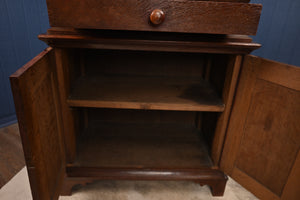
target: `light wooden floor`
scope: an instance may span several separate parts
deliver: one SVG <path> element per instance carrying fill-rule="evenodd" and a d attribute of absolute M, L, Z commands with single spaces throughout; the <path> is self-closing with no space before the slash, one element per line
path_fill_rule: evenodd
<path fill-rule="evenodd" d="M 18 126 L 17 124 L 15 124 L 2 128 L 0 128 L 0 188 L 4 185 L 16 174 L 25 166 L 24 156 L 21 143 Z"/>

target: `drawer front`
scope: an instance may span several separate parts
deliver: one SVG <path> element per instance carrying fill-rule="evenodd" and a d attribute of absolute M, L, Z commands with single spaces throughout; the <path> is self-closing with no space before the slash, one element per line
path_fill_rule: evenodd
<path fill-rule="evenodd" d="M 200 33 L 223 34 L 238 34 L 255 35 L 259 21 L 261 9 L 261 5 L 244 3 L 228 2 L 199 1 L 189 0 L 47 0 L 50 25 L 53 27 L 71 27 L 85 29 L 100 29 L 123 30 L 146 31 L 177 32 Z"/>

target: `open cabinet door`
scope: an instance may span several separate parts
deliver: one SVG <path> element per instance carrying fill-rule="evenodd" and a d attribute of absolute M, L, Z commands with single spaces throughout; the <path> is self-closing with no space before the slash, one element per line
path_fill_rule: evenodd
<path fill-rule="evenodd" d="M 60 107 L 58 97 L 54 51 L 52 48 L 48 48 L 21 68 L 10 77 L 18 120 L 29 177 L 33 198 L 37 200 L 49 200 L 57 199 L 60 191 L 61 184 L 65 174 L 65 162 L 64 151 L 61 137 L 62 133 L 62 129 Z"/>
<path fill-rule="evenodd" d="M 260 199 L 267 199 L 274 200 L 279 199 L 292 200 L 300 199 L 300 155 L 299 151 L 300 143 L 300 68 L 268 60 L 253 56 L 245 56 L 237 89 L 234 103 L 227 131 L 225 143 L 221 161 L 221 168 L 234 179 L 253 193 Z"/>

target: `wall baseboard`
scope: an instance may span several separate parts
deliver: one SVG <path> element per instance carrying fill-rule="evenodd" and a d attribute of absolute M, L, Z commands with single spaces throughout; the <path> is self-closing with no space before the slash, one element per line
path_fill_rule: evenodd
<path fill-rule="evenodd" d="M 0 119 L 0 128 L 8 126 L 14 123 L 17 123 L 17 118 L 15 114 L 13 115 L 8 116 L 1 118 Z"/>

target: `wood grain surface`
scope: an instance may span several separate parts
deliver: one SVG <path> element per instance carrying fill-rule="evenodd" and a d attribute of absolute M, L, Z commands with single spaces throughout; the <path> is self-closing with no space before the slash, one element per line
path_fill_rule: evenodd
<path fill-rule="evenodd" d="M 226 141 L 222 157 L 221 168 L 240 183 L 259 197 L 263 199 L 280 199 L 288 196 L 287 190 L 291 193 L 291 197 L 298 193 L 295 187 L 286 187 L 287 183 L 292 184 L 297 184 L 293 179 L 293 175 L 298 173 L 296 168 L 300 143 L 300 127 L 298 122 L 300 117 L 300 108 L 299 104 L 300 94 L 300 70 L 296 67 L 252 56 L 247 56 L 244 60 L 239 84 L 237 90 L 236 98 L 229 124 Z"/>
<path fill-rule="evenodd" d="M 57 87 L 57 82 L 55 70 L 54 55 L 54 51 L 49 47 L 13 74 L 10 77 L 19 125 L 20 132 L 22 140 L 24 153 L 31 186 L 32 195 L 34 199 L 40 199 L 47 200 L 59 198 L 58 197 L 65 170 L 65 156 L 63 144 L 61 139 L 62 135 L 62 129 L 60 108 Z"/>
<path fill-rule="evenodd" d="M 224 173 L 218 170 L 214 169 L 141 169 L 119 168 L 103 168 L 81 167 L 71 167 L 67 167 L 67 173 L 69 176 L 65 178 L 64 186 L 62 191 L 63 195 L 72 195 L 72 188 L 77 185 L 85 185 L 94 181 L 101 180 L 145 180 L 149 181 L 154 180 L 177 180 L 192 181 L 201 185 L 209 185 L 213 196 L 222 196 L 224 193 L 225 186 L 228 178 Z"/>
<path fill-rule="evenodd" d="M 123 30 L 155 31 L 166 32 L 180 32 L 199 33 L 222 34 L 236 34 L 255 35 L 259 20 L 262 6 L 258 4 L 239 3 L 229 2 L 200 1 L 178 0 L 153 0 L 149 1 L 145 0 L 126 0 L 128 1 L 118 0 L 111 1 L 109 0 L 86 0 L 82 1 L 72 0 L 47 0 L 50 25 L 53 27 L 71 27 L 85 29 L 100 29 Z M 161 9 L 165 14 L 165 21 L 158 26 L 153 26 L 149 21 L 149 16 L 154 9 Z"/>
<path fill-rule="evenodd" d="M 69 28 L 50 28 L 47 33 L 39 35 L 38 37 L 49 45 L 55 47 L 80 48 L 105 49 L 133 50 L 152 51 L 177 52 L 217 53 L 234 54 L 247 54 L 254 50 L 259 48 L 261 44 L 253 43 L 250 37 L 238 35 L 218 35 L 196 34 L 170 33 L 145 32 L 131 31 L 123 31 L 91 30 L 81 30 Z"/>
<path fill-rule="evenodd" d="M 224 110 L 224 105 L 209 83 L 199 79 L 176 77 L 178 78 L 162 77 L 124 76 L 86 76 L 79 79 L 73 86 L 70 96 L 67 101 L 70 106 L 107 108 L 113 108 L 162 110 L 207 111 L 215 111 L 220 112 Z"/>

